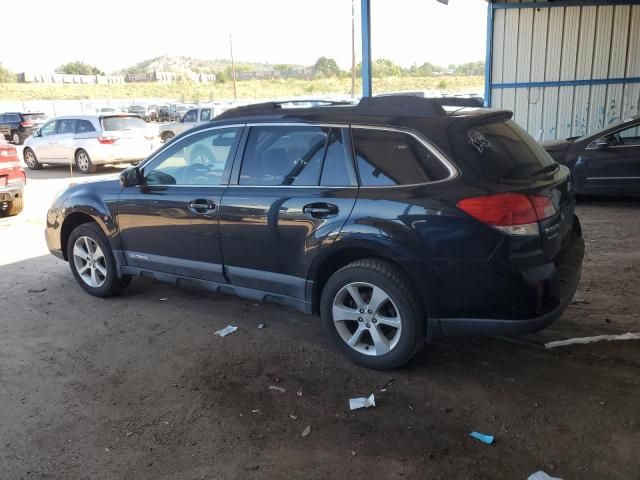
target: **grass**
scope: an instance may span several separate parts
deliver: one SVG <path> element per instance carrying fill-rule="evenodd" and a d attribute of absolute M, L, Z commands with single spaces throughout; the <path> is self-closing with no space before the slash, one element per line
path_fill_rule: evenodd
<path fill-rule="evenodd" d="M 203 84 L 199 83 L 185 82 L 183 83 L 131 83 L 104 85 L 59 84 L 26 84 L 22 83 L 0 84 L 0 100 L 9 100 L 13 101 L 34 100 L 133 99 L 156 98 L 174 99 L 183 102 L 198 102 L 233 98 L 233 87 L 231 82 Z M 351 87 L 351 78 L 330 78 L 309 80 L 293 79 L 237 81 L 237 97 L 243 99 L 275 98 L 329 94 L 349 94 Z M 480 76 L 456 77 L 397 77 L 373 78 L 373 92 L 388 92 L 408 90 L 436 90 L 454 92 L 480 92 L 484 84 L 484 78 Z M 361 92 L 359 81 L 357 82 L 357 95 Z"/>

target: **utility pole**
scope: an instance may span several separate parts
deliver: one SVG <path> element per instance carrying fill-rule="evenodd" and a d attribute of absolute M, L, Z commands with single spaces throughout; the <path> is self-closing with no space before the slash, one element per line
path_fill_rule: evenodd
<path fill-rule="evenodd" d="M 237 98 L 236 79 L 235 65 L 234 63 L 233 50 L 232 39 L 232 35 L 231 33 L 229 34 L 230 46 L 231 65 L 232 71 L 232 78 L 233 84 L 234 100 L 238 99 Z"/>
<path fill-rule="evenodd" d="M 355 41 L 355 0 L 351 0 L 352 6 L 352 67 L 351 90 L 351 97 L 354 98 L 355 96 L 356 67 Z"/>

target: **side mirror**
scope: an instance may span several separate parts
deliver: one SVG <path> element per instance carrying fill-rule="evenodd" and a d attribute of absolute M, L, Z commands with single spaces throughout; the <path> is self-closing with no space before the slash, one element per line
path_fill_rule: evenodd
<path fill-rule="evenodd" d="M 138 167 L 131 167 L 121 173 L 120 178 L 120 183 L 123 188 L 140 185 L 142 182 L 142 176 L 141 172 Z"/>
<path fill-rule="evenodd" d="M 604 149 L 609 147 L 610 145 L 610 140 L 606 137 L 602 137 L 600 138 L 595 140 L 594 145 L 596 149 Z"/>

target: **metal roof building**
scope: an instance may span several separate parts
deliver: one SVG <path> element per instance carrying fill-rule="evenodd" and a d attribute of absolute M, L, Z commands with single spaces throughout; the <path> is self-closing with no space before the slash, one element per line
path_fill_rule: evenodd
<path fill-rule="evenodd" d="M 537 1 L 493 0 L 488 2 L 485 86 L 485 102 L 488 106 L 512 110 L 516 121 L 532 135 L 542 135 L 545 140 L 586 134 L 627 116 L 640 113 L 640 0 L 541 0 Z M 370 0 L 362 0 L 363 93 L 370 96 Z"/>

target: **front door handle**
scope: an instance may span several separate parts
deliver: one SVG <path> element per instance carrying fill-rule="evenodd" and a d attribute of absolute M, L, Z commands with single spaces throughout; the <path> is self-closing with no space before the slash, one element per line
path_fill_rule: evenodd
<path fill-rule="evenodd" d="M 200 214 L 204 213 L 208 213 L 216 209 L 216 204 L 212 200 L 204 199 L 196 199 L 189 202 L 188 207 L 193 211 Z"/>
<path fill-rule="evenodd" d="M 313 218 L 326 218 L 330 216 L 334 216 L 338 214 L 339 210 L 338 206 L 333 204 L 323 203 L 314 203 L 303 206 L 303 212 Z"/>

